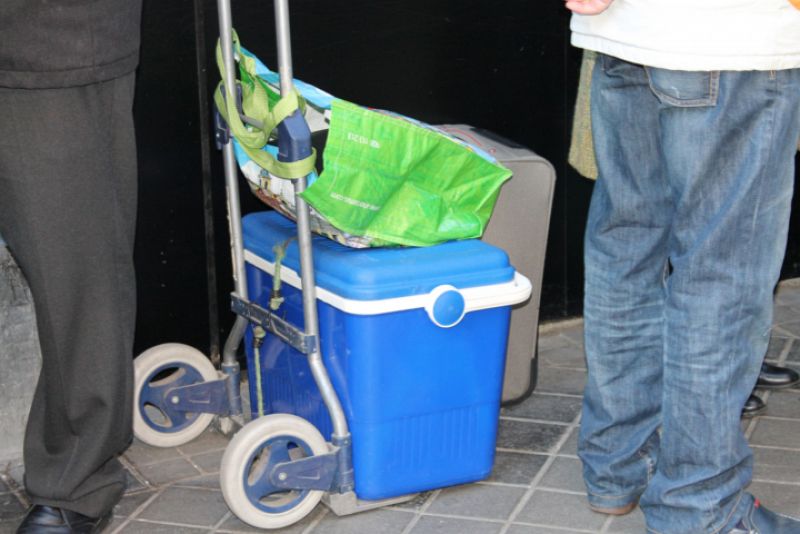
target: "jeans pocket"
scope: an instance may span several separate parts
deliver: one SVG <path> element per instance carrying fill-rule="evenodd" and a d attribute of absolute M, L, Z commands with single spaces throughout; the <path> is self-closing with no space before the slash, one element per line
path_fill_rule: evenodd
<path fill-rule="evenodd" d="M 650 87 L 655 96 L 664 104 L 679 107 L 711 107 L 716 105 L 719 89 L 720 71 L 685 71 L 671 70 L 652 67 L 645 67 Z"/>

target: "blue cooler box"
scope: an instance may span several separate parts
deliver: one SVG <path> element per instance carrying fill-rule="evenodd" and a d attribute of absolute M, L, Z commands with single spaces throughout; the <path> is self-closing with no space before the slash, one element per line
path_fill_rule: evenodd
<path fill-rule="evenodd" d="M 511 305 L 528 300 L 531 290 L 530 282 L 514 270 L 503 250 L 478 240 L 459 241 L 426 248 L 351 249 L 315 235 L 313 245 L 322 356 L 345 411 L 352 436 L 355 491 L 360 499 L 374 500 L 483 479 L 490 475 L 493 462 Z M 307 362 L 307 357 L 270 333 L 256 348 L 251 326 L 245 336 L 253 417 L 271 413 L 291 413 L 309 420 L 330 440 L 332 426 Z M 296 236 L 295 224 L 275 212 L 259 212 L 244 217 L 243 228 L 249 299 L 268 310 L 275 270 L 273 246 Z M 279 272 L 283 302 L 277 313 L 299 327 L 303 326 L 297 241 L 290 242 Z"/>

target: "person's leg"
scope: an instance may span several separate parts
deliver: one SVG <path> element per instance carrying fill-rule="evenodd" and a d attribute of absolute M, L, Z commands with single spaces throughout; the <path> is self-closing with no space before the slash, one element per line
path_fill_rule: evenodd
<path fill-rule="evenodd" d="M 594 141 L 600 175 L 594 189 L 585 238 L 585 284 L 584 321 L 588 379 L 585 391 L 578 449 L 582 461 L 590 506 L 599 511 L 623 511 L 636 502 L 654 472 L 659 446 L 663 338 L 664 282 L 668 270 L 667 244 L 673 209 L 670 189 L 661 170 L 658 119 L 658 101 L 650 90 L 644 69 L 601 54 L 596 64 L 592 87 L 592 117 Z"/>
<path fill-rule="evenodd" d="M 0 214 L 0 230 L 27 279 L 34 298 L 43 362 L 27 428 L 24 449 L 26 487 L 33 503 L 59 507 L 94 517 L 106 514 L 123 494 L 126 473 L 116 458 L 132 440 L 132 344 L 135 315 L 135 283 L 132 260 L 137 178 L 134 133 L 131 113 L 134 79 L 132 74 L 119 79 L 88 86 L 53 90 L 0 89 Z"/>
<path fill-rule="evenodd" d="M 751 508 L 752 498 L 743 492 L 752 475 L 752 455 L 740 427 L 740 413 L 756 381 L 767 346 L 771 322 L 773 288 L 777 281 L 784 253 L 794 178 L 794 152 L 800 131 L 800 70 L 769 72 L 687 72 L 647 69 L 651 86 L 662 101 L 660 117 L 663 163 L 677 205 L 669 242 L 672 271 L 667 280 L 665 320 L 661 447 L 656 472 L 640 502 L 651 532 L 680 534 L 726 532 Z"/>

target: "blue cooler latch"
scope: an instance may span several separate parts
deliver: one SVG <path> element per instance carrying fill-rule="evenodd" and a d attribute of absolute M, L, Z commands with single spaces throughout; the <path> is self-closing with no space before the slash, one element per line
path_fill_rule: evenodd
<path fill-rule="evenodd" d="M 442 285 L 433 289 L 430 294 L 431 299 L 425 308 L 431 321 L 438 326 L 444 328 L 449 328 L 458 324 L 463 318 L 466 312 L 466 304 L 463 294 L 456 288 L 449 285 Z"/>

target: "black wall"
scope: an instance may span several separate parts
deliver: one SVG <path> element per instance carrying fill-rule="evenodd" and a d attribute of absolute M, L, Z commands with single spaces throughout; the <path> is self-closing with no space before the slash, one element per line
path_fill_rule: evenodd
<path fill-rule="evenodd" d="M 549 160 L 556 167 L 557 179 L 542 292 L 542 320 L 579 315 L 582 295 L 582 236 L 592 183 L 578 176 L 565 162 L 581 52 L 569 46 L 569 18 L 561 1 L 506 0 L 492 3 L 481 0 L 295 0 L 290 3 L 295 76 L 350 101 L 395 111 L 432 123 L 461 122 L 485 128 L 525 145 Z M 218 80 L 213 50 L 218 32 L 215 1 L 203 0 L 145 0 L 142 53 L 135 107 L 140 167 L 140 203 L 136 258 L 139 287 L 137 350 L 165 341 L 181 341 L 214 353 L 231 322 L 226 294 L 232 289 L 221 158 L 209 134 L 209 95 Z M 275 65 L 272 3 L 261 0 L 234 0 L 233 21 L 243 43 L 269 65 Z M 800 223 L 793 219 L 784 277 L 800 274 Z M 261 208 L 244 188 L 244 211 Z"/>
<path fill-rule="evenodd" d="M 171 0 L 167 2 L 149 0 L 144 3 L 141 60 L 138 73 L 134 110 L 139 156 L 140 188 L 135 262 L 137 271 L 138 301 L 136 351 L 167 341 L 185 342 L 207 352 L 209 345 L 209 302 L 207 286 L 205 219 L 203 191 L 203 150 L 205 142 L 201 135 L 201 124 L 207 121 L 208 112 L 199 103 L 195 13 L 193 0 Z"/>

